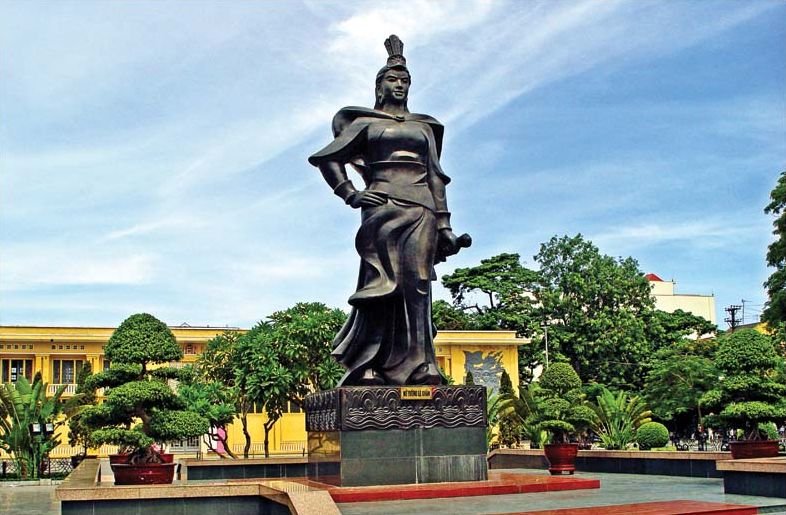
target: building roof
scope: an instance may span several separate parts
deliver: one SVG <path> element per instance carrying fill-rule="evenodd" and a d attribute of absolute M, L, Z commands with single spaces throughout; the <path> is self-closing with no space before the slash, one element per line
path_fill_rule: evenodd
<path fill-rule="evenodd" d="M 655 282 L 665 282 L 659 276 L 653 273 L 649 273 L 644 276 L 648 281 Z"/>

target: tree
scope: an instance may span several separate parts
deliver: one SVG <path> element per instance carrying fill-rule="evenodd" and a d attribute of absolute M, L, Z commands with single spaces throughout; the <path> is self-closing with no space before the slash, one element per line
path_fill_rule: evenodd
<path fill-rule="evenodd" d="M 729 427 L 743 428 L 747 439 L 760 439 L 765 436 L 760 424 L 770 422 L 782 422 L 786 417 L 786 386 L 783 382 L 783 377 L 778 371 L 783 369 L 783 357 L 778 354 L 770 337 L 751 329 L 744 329 L 725 334 L 720 340 L 715 357 L 715 364 L 724 376 L 717 386 L 702 397 L 702 403 L 710 407 L 721 408 L 718 414 L 709 423 L 719 422 Z"/>
<path fill-rule="evenodd" d="M 67 385 L 61 385 L 50 398 L 46 394 L 48 383 L 43 382 L 40 372 L 35 375 L 32 385 L 24 376 L 20 377 L 15 384 L 11 383 L 0 385 L 0 448 L 13 455 L 21 478 L 39 478 L 42 460 L 59 444 L 59 438 L 55 436 L 55 429 L 64 423 L 57 419 L 62 410 L 61 397 Z M 47 430 L 47 423 L 52 430 Z"/>
<path fill-rule="evenodd" d="M 519 389 L 519 395 L 509 394 L 502 396 L 502 403 L 499 411 L 501 415 L 508 416 L 513 416 L 520 426 L 522 434 L 529 439 L 532 448 L 542 448 L 547 441 L 549 436 L 546 430 L 542 428 L 538 421 L 542 419 L 537 401 L 540 396 L 539 392 L 540 386 L 538 382 L 533 382 Z"/>
<path fill-rule="evenodd" d="M 519 442 L 522 429 L 519 421 L 513 413 L 500 411 L 498 418 L 498 439 L 500 444 L 509 447 Z M 503 403 L 505 399 L 515 395 L 509 374 L 503 370 L 500 380 L 499 396 Z"/>
<path fill-rule="evenodd" d="M 766 259 L 768 266 L 775 268 L 775 270 L 764 284 L 768 294 L 768 299 L 761 318 L 774 328 L 786 322 L 786 171 L 783 171 L 770 195 L 771 202 L 765 208 L 764 213 L 775 215 L 773 234 L 776 236 L 776 240 L 769 245 Z"/>
<path fill-rule="evenodd" d="M 235 408 L 235 413 L 239 416 L 245 441 L 244 448 L 244 457 L 248 457 L 251 446 L 251 436 L 248 426 L 248 414 L 254 409 L 254 403 L 249 391 L 248 378 L 253 364 L 242 356 L 239 342 L 241 334 L 234 331 L 226 331 L 207 342 L 205 350 L 198 359 L 196 365 L 196 373 L 204 383 L 217 383 L 223 385 L 227 388 L 226 392 Z M 224 440 L 225 448 L 229 451 L 229 455 L 233 457 L 228 442 Z"/>
<path fill-rule="evenodd" d="M 143 313 L 130 316 L 114 331 L 105 348 L 106 357 L 113 363 L 110 369 L 92 376 L 88 382 L 90 388 L 111 387 L 103 404 L 88 407 L 83 413 L 84 421 L 92 430 L 92 437 L 96 444 L 112 443 L 119 446 L 122 453 L 130 453 L 129 463 L 161 462 L 160 453 L 153 448 L 154 442 L 164 443 L 202 435 L 208 431 L 208 421 L 195 412 L 187 410 L 184 401 L 166 381 L 180 377 L 180 369 L 164 367 L 148 371 L 148 365 L 176 361 L 182 358 L 182 351 L 173 334 L 165 324 L 151 315 Z"/>
<path fill-rule="evenodd" d="M 458 268 L 451 274 L 447 274 L 442 277 L 442 283 L 450 291 L 453 301 L 454 310 L 449 310 L 443 305 L 435 303 L 435 325 L 439 328 L 486 330 L 503 329 L 516 331 L 519 336 L 530 336 L 537 324 L 532 315 L 533 298 L 531 292 L 537 279 L 537 272 L 524 267 L 520 261 L 520 255 L 513 253 L 504 253 L 481 261 L 478 266 L 466 268 Z M 519 348 L 519 373 L 522 383 L 527 383 L 533 376 L 534 371 L 541 361 L 539 347 L 532 345 Z"/>
<path fill-rule="evenodd" d="M 612 385 L 640 387 L 643 383 L 650 346 L 646 332 L 644 315 L 653 308 L 650 286 L 633 258 L 617 259 L 602 254 L 592 243 L 578 235 L 573 237 L 555 237 L 543 244 L 535 258 L 540 266 L 538 280 L 533 293 L 536 301 L 534 312 L 535 318 L 548 323 L 549 346 L 558 357 L 562 356 L 570 362 L 578 374 L 586 380 Z"/>
<path fill-rule="evenodd" d="M 85 422 L 83 418 L 83 411 L 85 406 L 95 405 L 96 399 L 96 394 L 95 389 L 90 386 L 92 374 L 92 366 L 89 362 L 85 362 L 77 375 L 75 395 L 68 401 L 68 409 L 70 413 L 68 420 L 69 434 L 68 432 L 69 444 L 73 447 L 82 447 L 82 457 L 86 456 L 89 448 L 95 447 L 95 443 L 92 438 L 92 432 L 89 426 Z"/>
<path fill-rule="evenodd" d="M 518 254 L 511 253 L 498 255 L 481 261 L 480 265 L 468 268 L 457 268 L 453 273 L 442 276 L 442 283 L 451 293 L 455 306 L 463 311 L 472 313 L 473 323 L 476 327 L 484 329 L 504 329 L 515 330 L 522 334 L 528 333 L 530 324 L 528 308 L 531 304 L 530 286 L 536 279 L 537 273 L 522 266 Z M 474 294 L 479 294 L 486 301 L 482 304 Z"/>
<path fill-rule="evenodd" d="M 293 398 L 294 402 L 301 403 L 303 392 L 313 392 L 333 388 L 344 373 L 344 369 L 331 355 L 334 337 L 348 318 L 340 309 L 332 309 L 321 303 L 310 302 L 308 303 L 298 303 L 291 308 L 273 313 L 269 318 L 272 325 L 274 338 L 284 349 L 287 362 L 292 368 L 297 380 L 303 387 L 299 396 Z"/>
<path fill-rule="evenodd" d="M 653 352 L 665 348 L 680 344 L 688 339 L 697 339 L 705 335 L 717 333 L 717 326 L 700 316 L 693 315 L 680 309 L 670 312 L 655 309 L 642 312 L 645 322 L 647 338 L 651 344 Z"/>
<path fill-rule="evenodd" d="M 703 350 L 701 342 L 684 340 L 656 351 L 651 363 L 651 367 L 646 380 L 645 395 L 655 415 L 662 420 L 672 420 L 684 413 L 695 413 L 699 424 L 703 425 L 701 397 L 718 383 L 719 372 L 712 362 L 712 354 Z"/>
<path fill-rule="evenodd" d="M 320 303 L 299 303 L 292 307 L 274 313 L 243 335 L 229 332 L 212 339 L 196 365 L 202 378 L 229 386 L 240 418 L 245 439 L 244 456 L 248 457 L 251 445 L 251 437 L 248 427 L 248 413 L 256 407 L 263 408 L 267 416 L 263 426 L 265 435 L 264 444 L 265 455 L 269 456 L 269 433 L 288 407 L 290 401 L 300 405 L 305 394 L 334 387 L 345 370 L 331 356 L 333 338 L 346 320 L 346 314 L 340 310 L 330 308 Z"/>
<path fill-rule="evenodd" d="M 197 413 L 208 421 L 210 428 L 209 434 L 203 436 L 209 450 L 218 452 L 213 442 L 220 442 L 226 454 L 232 458 L 236 458 L 228 443 L 225 427 L 233 421 L 236 415 L 234 392 L 233 388 L 217 381 L 208 381 L 202 380 L 192 367 L 184 367 L 184 371 L 181 375 L 178 387 L 178 393 L 184 401 L 188 410 Z M 220 457 L 226 457 L 222 453 Z"/>
<path fill-rule="evenodd" d="M 432 319 L 434 326 L 441 330 L 478 330 L 480 328 L 473 317 L 462 309 L 456 307 L 445 301 L 440 299 L 432 302 Z"/>

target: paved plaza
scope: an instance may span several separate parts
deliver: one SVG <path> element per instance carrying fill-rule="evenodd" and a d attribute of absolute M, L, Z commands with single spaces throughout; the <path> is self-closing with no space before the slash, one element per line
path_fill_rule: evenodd
<path fill-rule="evenodd" d="M 576 473 L 577 477 L 597 478 L 601 480 L 601 488 L 597 489 L 542 493 L 422 500 L 339 504 L 340 511 L 346 515 L 367 515 L 442 514 L 489 514 L 576 507 L 584 507 L 683 499 L 701 501 L 751 505 L 759 507 L 759 513 L 786 514 L 786 499 L 723 494 L 722 479 L 707 479 L 666 476 L 598 473 Z M 527 470 L 526 473 L 546 473 L 543 471 Z"/>
<path fill-rule="evenodd" d="M 360 515 L 449 514 L 488 514 L 574 507 L 582 507 L 682 499 L 689 500 L 751 505 L 759 507 L 759 512 L 786 515 L 786 499 L 735 495 L 724 495 L 722 480 L 664 476 L 597 473 L 576 473 L 578 477 L 597 478 L 601 480 L 601 489 L 542 493 L 421 500 L 338 504 L 342 513 L 348 515 Z M 0 515 L 47 515 L 59 513 L 59 504 L 54 495 L 55 486 L 13 486 L 1 485 L 0 490 Z M 543 471 L 526 470 L 527 473 L 543 473 Z"/>

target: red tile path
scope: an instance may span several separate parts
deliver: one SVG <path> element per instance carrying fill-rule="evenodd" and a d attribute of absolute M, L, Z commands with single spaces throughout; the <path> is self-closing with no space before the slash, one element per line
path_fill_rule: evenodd
<path fill-rule="evenodd" d="M 756 507 L 741 505 L 683 500 L 666 501 L 592 507 L 559 509 L 495 514 L 499 515 L 632 515 L 705 515 L 709 514 L 716 515 L 755 515 L 759 512 Z"/>
<path fill-rule="evenodd" d="M 496 471 L 489 471 L 488 481 L 444 483 L 433 483 L 355 487 L 336 487 L 305 480 L 308 485 L 327 489 L 334 501 L 340 503 L 441 498 L 512 494 L 600 488 L 600 481 L 596 479 L 582 478 L 567 476 L 555 476 L 527 474 L 503 473 Z"/>

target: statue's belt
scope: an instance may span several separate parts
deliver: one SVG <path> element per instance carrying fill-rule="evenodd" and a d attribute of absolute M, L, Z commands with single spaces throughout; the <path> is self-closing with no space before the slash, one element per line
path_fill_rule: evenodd
<path fill-rule="evenodd" d="M 416 204 L 435 212 L 436 208 L 433 195 L 426 181 L 427 169 L 423 163 L 408 161 L 381 161 L 368 164 L 370 171 L 368 175 L 370 183 L 367 189 L 371 191 L 381 192 L 393 199 Z"/>

